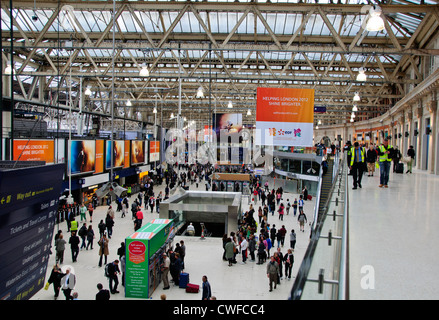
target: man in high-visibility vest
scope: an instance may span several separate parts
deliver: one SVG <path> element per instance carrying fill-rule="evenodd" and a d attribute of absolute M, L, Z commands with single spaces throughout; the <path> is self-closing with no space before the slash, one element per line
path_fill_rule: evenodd
<path fill-rule="evenodd" d="M 353 190 L 357 189 L 357 185 L 359 186 L 358 187 L 362 188 L 361 182 L 364 169 L 365 159 L 364 148 L 360 147 L 358 142 L 355 142 L 353 147 L 350 148 L 351 156 L 349 166 L 349 168 L 352 172 L 353 176 Z"/>
<path fill-rule="evenodd" d="M 392 161 L 391 153 L 393 152 L 393 146 L 389 145 L 388 140 L 386 137 L 383 142 L 378 148 L 378 152 L 380 171 L 380 183 L 379 187 L 383 187 L 388 188 L 389 175 Z"/>

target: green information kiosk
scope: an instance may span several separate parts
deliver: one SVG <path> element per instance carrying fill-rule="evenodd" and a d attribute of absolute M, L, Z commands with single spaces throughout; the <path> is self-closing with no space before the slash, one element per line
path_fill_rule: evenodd
<path fill-rule="evenodd" d="M 157 287 L 161 279 L 161 275 L 160 266 L 163 261 L 162 255 L 170 246 L 175 235 L 174 223 L 172 219 L 153 219 L 130 236 L 125 239 L 126 247 L 125 284 L 125 297 L 138 298 L 149 298 Z"/>

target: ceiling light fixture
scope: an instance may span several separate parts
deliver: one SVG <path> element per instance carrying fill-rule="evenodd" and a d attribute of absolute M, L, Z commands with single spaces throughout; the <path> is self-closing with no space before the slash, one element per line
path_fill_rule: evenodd
<path fill-rule="evenodd" d="M 204 90 L 202 86 L 200 86 L 197 91 L 197 98 L 203 98 L 204 96 Z"/>
<path fill-rule="evenodd" d="M 248 109 L 247 114 L 247 116 L 250 116 L 252 114 L 250 109 Z"/>
<path fill-rule="evenodd" d="M 10 62 L 7 62 L 7 65 L 4 71 L 4 74 L 7 75 L 11 75 L 13 72 L 12 67 Z"/>
<path fill-rule="evenodd" d="M 232 101 L 229 101 L 228 103 L 228 107 L 229 109 L 233 108 L 233 106 Z"/>
<path fill-rule="evenodd" d="M 359 67 L 359 72 L 356 78 L 357 81 L 361 81 L 363 82 L 367 80 L 367 77 L 365 73 L 365 70 L 362 66 L 360 69 Z"/>
<path fill-rule="evenodd" d="M 131 107 L 132 105 L 131 101 L 129 100 L 128 101 L 127 99 L 126 106 Z"/>
<path fill-rule="evenodd" d="M 148 77 L 149 75 L 149 71 L 145 62 L 144 64 L 143 62 L 142 67 L 139 73 L 139 76 L 144 77 Z"/>
<path fill-rule="evenodd" d="M 90 96 L 92 93 L 90 87 L 91 86 L 87 86 L 87 87 L 84 93 L 86 96 Z"/>
<path fill-rule="evenodd" d="M 153 113 L 156 114 L 157 112 L 157 110 L 154 106 Z"/>
<path fill-rule="evenodd" d="M 366 30 L 372 32 L 377 32 L 381 31 L 385 28 L 383 19 L 381 17 L 382 9 L 378 6 L 373 6 L 369 11 L 368 21 L 366 26 Z"/>
<path fill-rule="evenodd" d="M 358 110 L 357 105 L 353 105 L 352 111 L 355 112 L 359 111 Z"/>
<path fill-rule="evenodd" d="M 356 92 L 353 98 L 353 101 L 360 101 L 361 100 L 359 94 L 357 93 Z"/>

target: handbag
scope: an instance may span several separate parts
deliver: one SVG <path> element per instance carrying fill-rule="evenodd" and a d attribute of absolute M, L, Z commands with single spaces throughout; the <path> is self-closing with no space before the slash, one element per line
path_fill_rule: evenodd
<path fill-rule="evenodd" d="M 47 282 L 44 288 L 44 290 L 48 290 L 49 288 L 50 284 L 51 283 Z"/>

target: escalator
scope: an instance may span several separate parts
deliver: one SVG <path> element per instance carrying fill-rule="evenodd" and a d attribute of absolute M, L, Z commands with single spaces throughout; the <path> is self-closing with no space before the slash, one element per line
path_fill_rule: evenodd
<path fill-rule="evenodd" d="M 330 195 L 333 179 L 332 174 L 333 170 L 334 160 L 332 159 L 327 159 L 328 169 L 326 173 L 322 177 L 321 189 L 318 214 L 320 215 L 325 212 L 325 209 L 328 198 Z"/>

